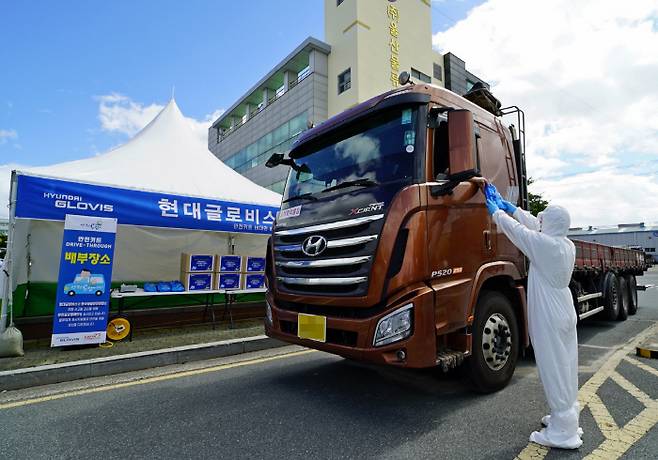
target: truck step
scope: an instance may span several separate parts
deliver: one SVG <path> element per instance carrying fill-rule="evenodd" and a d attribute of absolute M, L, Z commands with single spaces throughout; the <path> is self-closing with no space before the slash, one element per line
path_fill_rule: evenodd
<path fill-rule="evenodd" d="M 441 368 L 443 372 L 447 372 L 451 369 L 458 367 L 463 361 L 466 356 L 464 352 L 448 350 L 438 352 L 437 356 L 436 361 L 437 366 Z"/>

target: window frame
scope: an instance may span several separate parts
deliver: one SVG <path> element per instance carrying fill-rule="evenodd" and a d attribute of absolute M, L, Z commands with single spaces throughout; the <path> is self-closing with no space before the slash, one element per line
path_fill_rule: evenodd
<path fill-rule="evenodd" d="M 348 67 L 348 68 L 339 74 L 338 73 L 337 80 L 337 94 L 339 95 L 351 89 L 351 67 Z M 345 82 L 344 80 L 341 84 L 341 77 L 343 77 L 347 74 L 349 74 L 349 81 Z M 342 85 L 343 89 L 341 91 L 341 87 Z"/>

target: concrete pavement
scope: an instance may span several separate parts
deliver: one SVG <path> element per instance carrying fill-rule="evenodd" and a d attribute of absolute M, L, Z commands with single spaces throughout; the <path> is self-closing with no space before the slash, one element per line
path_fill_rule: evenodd
<path fill-rule="evenodd" d="M 40 458 L 118 456 L 134 458 L 443 458 L 453 459 L 558 458 L 653 458 L 658 450 L 658 429 L 654 423 L 655 402 L 658 397 L 658 361 L 635 357 L 634 343 L 656 332 L 658 321 L 658 292 L 654 289 L 639 293 L 640 303 L 638 314 L 623 322 L 612 323 L 591 318 L 579 326 L 581 402 L 584 406 L 580 421 L 585 432 L 583 448 L 573 452 L 541 449 L 527 441 L 530 431 L 539 428 L 539 419 L 548 411 L 532 360 L 522 360 L 510 385 L 500 392 L 484 396 L 470 393 L 456 373 L 444 375 L 435 371 L 412 371 L 360 364 L 322 353 L 290 347 L 228 358 L 4 393 L 0 397 L 0 422 L 4 428 L 0 448 L 0 458 Z M 647 278 L 646 284 L 658 284 L 658 273 L 652 271 Z"/>

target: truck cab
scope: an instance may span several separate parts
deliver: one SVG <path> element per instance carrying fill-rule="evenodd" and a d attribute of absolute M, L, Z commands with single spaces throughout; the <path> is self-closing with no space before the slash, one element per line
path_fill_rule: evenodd
<path fill-rule="evenodd" d="M 520 349 L 528 344 L 525 311 L 526 262 L 522 254 L 496 229 L 485 207 L 481 175 L 489 179 L 507 199 L 523 207 L 526 202 L 525 166 L 519 140 L 501 118 L 470 101 L 443 88 L 417 84 L 390 91 L 358 105 L 303 133 L 287 156 L 273 155 L 267 166 L 290 165 L 282 203 L 268 246 L 266 266 L 267 300 L 266 334 L 275 338 L 359 360 L 413 368 L 439 366 L 446 370 L 464 362 L 476 389 L 487 392 L 503 388 L 512 376 Z"/>

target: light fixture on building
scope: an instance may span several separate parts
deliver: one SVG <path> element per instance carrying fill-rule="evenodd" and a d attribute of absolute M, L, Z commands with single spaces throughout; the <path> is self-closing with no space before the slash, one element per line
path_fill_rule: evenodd
<path fill-rule="evenodd" d="M 401 87 L 407 84 L 409 84 L 413 85 L 415 84 L 411 81 L 411 77 L 409 73 L 409 72 L 404 71 L 399 74 L 398 81 Z"/>

